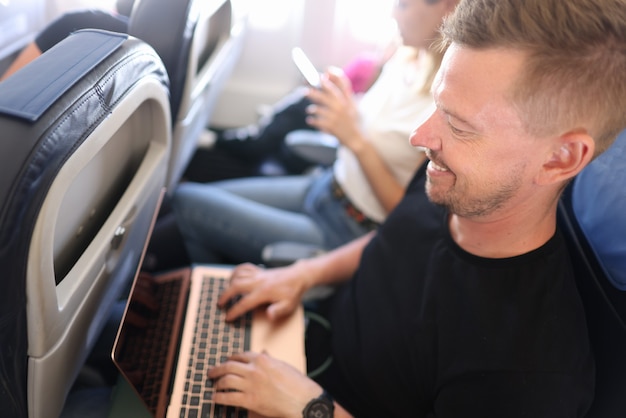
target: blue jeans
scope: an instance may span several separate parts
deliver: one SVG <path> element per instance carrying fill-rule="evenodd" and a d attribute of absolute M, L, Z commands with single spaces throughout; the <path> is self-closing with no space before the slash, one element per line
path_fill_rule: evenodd
<path fill-rule="evenodd" d="M 176 189 L 172 203 L 178 224 L 191 260 L 198 263 L 243 262 L 262 263 L 261 251 L 268 244 L 280 241 L 293 241 L 316 245 L 330 250 L 369 232 L 346 214 L 340 202 L 332 197 L 331 188 L 332 170 L 328 169 L 321 174 L 308 176 L 259 177 L 229 180 L 207 184 L 183 183 Z"/>

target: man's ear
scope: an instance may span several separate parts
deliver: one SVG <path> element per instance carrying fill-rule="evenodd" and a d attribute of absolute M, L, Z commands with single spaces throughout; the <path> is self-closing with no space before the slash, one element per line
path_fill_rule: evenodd
<path fill-rule="evenodd" d="M 555 143 L 551 153 L 543 164 L 541 172 L 537 179 L 538 183 L 543 184 L 560 183 L 570 179 L 577 175 L 593 158 L 595 147 L 595 140 L 584 130 L 574 130 L 566 133 L 554 139 Z"/>

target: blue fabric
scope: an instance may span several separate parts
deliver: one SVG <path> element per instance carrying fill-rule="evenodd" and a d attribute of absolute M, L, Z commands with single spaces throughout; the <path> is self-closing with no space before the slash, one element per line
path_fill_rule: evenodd
<path fill-rule="evenodd" d="M 597 158 L 578 175 L 573 186 L 572 202 L 574 211 L 580 226 L 610 282 L 617 288 L 621 290 L 626 290 L 626 131 L 623 131 L 611 148 Z"/>
<path fill-rule="evenodd" d="M 187 183 L 180 185 L 174 195 L 173 204 L 178 224 L 190 257 L 192 261 L 205 263 L 224 262 L 238 263 L 247 261 L 257 263 L 262 263 L 261 252 L 266 245 L 280 241 L 293 241 L 321 246 L 327 248 L 334 248 L 368 232 L 348 216 L 339 202 L 332 198 L 330 184 L 332 173 L 328 169 L 324 174 L 313 176 L 262 177 L 229 180 L 207 184 Z"/>
<path fill-rule="evenodd" d="M 53 48 L 37 59 L 42 64 L 37 67 L 27 65 L 11 77 L 16 80 L 12 83 L 0 83 L 0 112 L 27 120 L 31 122 L 37 121 L 41 115 L 79 80 L 93 68 L 115 51 L 127 39 L 127 35 L 90 30 L 81 37 L 69 37 L 62 50 L 57 50 Z M 39 68 L 47 68 L 46 72 L 41 72 Z"/>

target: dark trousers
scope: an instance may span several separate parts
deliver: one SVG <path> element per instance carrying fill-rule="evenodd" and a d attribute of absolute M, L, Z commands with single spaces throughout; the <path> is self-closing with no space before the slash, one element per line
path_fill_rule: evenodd
<path fill-rule="evenodd" d="M 295 92 L 283 99 L 273 110 L 271 114 L 262 118 L 256 126 L 242 128 L 244 132 L 256 132 L 253 136 L 240 140 L 236 139 L 224 140 L 229 133 L 232 137 L 237 129 L 230 129 L 223 131 L 217 131 L 218 137 L 215 147 L 208 149 L 199 149 L 192 159 L 185 174 L 186 179 L 198 182 L 208 182 L 236 178 L 270 174 L 281 175 L 300 174 L 313 165 L 291 152 L 283 141 L 288 133 L 297 130 L 313 128 L 306 123 L 306 109 L 311 103 L 309 99 Z"/>

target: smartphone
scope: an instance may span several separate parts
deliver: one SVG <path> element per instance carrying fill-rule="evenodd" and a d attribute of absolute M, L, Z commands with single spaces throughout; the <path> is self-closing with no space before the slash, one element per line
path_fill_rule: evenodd
<path fill-rule="evenodd" d="M 295 46 L 292 50 L 292 58 L 296 66 L 299 70 L 309 85 L 318 89 L 321 85 L 320 74 L 301 48 Z"/>

